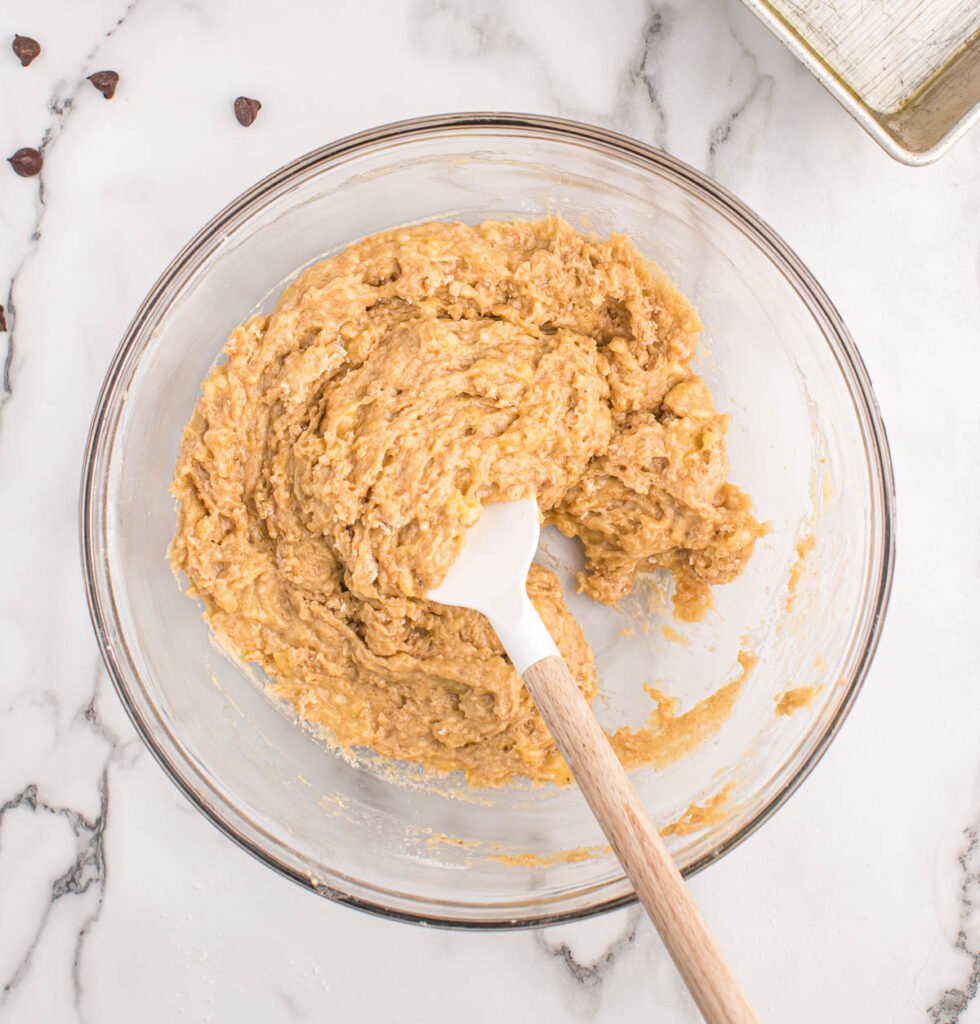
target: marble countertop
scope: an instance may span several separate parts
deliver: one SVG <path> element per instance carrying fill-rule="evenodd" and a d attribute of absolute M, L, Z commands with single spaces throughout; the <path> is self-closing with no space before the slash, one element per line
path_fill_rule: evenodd
<path fill-rule="evenodd" d="M 801 791 L 754 838 L 692 882 L 695 893 L 764 1021 L 979 1024 L 980 1012 L 980 700 L 977 612 L 980 602 L 980 133 L 973 133 L 936 166 L 912 170 L 889 159 L 736 0 L 594 3 L 589 0 L 422 0 L 418 2 L 206 0 L 6 0 L 0 13 L 0 153 L 43 144 L 44 172 L 22 179 L 0 164 L 0 293 L 8 328 L 0 334 L 0 965 L 0 1022 L 525 1020 L 681 1024 L 698 1018 L 649 923 L 634 910 L 543 932 L 465 935 L 383 922 L 314 898 L 240 852 L 189 805 L 142 747 L 110 687 L 88 623 L 75 533 L 78 484 L 87 423 L 108 361 L 137 303 L 175 252 L 207 218 L 259 177 L 307 150 L 364 127 L 414 115 L 461 109 L 527 110 L 578 118 L 632 134 L 708 171 L 768 220 L 812 268 L 846 319 L 871 371 L 893 446 L 898 492 L 898 564 L 888 624 L 866 687 L 842 733 Z M 6 47 L 15 31 L 40 39 L 44 53 L 24 70 Z M 239 93 L 260 98 L 264 108 L 247 132 L 233 120 L 230 103 Z M 85 77 L 107 67 L 122 75 L 116 97 L 107 103 Z"/>

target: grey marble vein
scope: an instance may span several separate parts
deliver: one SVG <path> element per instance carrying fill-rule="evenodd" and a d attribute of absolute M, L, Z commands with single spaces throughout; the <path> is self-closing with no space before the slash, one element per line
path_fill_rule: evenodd
<path fill-rule="evenodd" d="M 14 347 L 14 324 L 16 313 L 13 292 L 13 279 L 9 286 L 4 305 L 6 325 L 8 336 L 2 364 L 0 371 L 0 414 L 12 393 L 12 382 L 11 373 L 15 348 Z"/>
<path fill-rule="evenodd" d="M 97 886 L 97 896 L 94 908 L 87 915 L 76 935 L 72 963 L 72 981 L 74 1006 L 80 1012 L 83 993 L 81 966 L 83 951 L 92 929 L 100 918 L 104 903 L 106 887 L 106 867 L 104 841 L 109 806 L 108 761 L 103 767 L 99 782 L 100 809 L 95 828 L 84 857 L 59 881 L 67 892 L 85 892 L 92 885 Z"/>
<path fill-rule="evenodd" d="M 514 31 L 506 16 L 504 5 L 494 0 L 423 0 L 416 8 L 412 22 L 415 28 L 416 43 L 423 52 L 451 53 L 454 57 L 472 60 L 490 61 L 497 57 L 520 56 L 530 65 L 550 99 L 551 105 L 556 109 L 562 107 L 544 57 L 528 38 Z"/>
<path fill-rule="evenodd" d="M 76 937 L 73 971 L 76 1005 L 80 1003 L 81 987 L 78 973 L 82 947 L 102 908 L 106 876 L 104 840 L 109 804 L 108 761 L 103 766 L 98 784 L 99 810 L 95 818 L 89 818 L 70 807 L 53 805 L 41 798 L 37 785 L 32 783 L 0 806 L 0 841 L 5 816 L 12 811 L 25 808 L 32 813 L 49 815 L 66 820 L 77 841 L 75 858 L 52 883 L 48 901 L 41 917 L 16 967 L 0 991 L 0 1007 L 4 1004 L 30 970 L 35 950 L 45 932 L 55 905 L 66 896 L 81 896 L 93 889 L 97 892 L 96 906 L 86 918 Z"/>
<path fill-rule="evenodd" d="M 288 1014 L 290 1019 L 301 1019 L 301 1009 L 294 998 L 283 988 L 277 988 L 276 993 L 282 1003 Z M 303 1013 L 303 1017 L 307 1016 Z"/>
<path fill-rule="evenodd" d="M 669 41 L 676 19 L 676 10 L 670 5 L 651 5 L 646 14 L 639 45 L 632 60 L 628 64 L 620 81 L 616 105 L 609 119 L 617 129 L 636 134 L 646 141 L 663 148 L 668 145 L 668 121 L 666 107 L 661 97 L 664 62 Z"/>
<path fill-rule="evenodd" d="M 623 913 L 623 928 L 621 933 L 611 941 L 600 955 L 588 962 L 577 959 L 568 941 L 551 941 L 547 929 L 534 932 L 534 943 L 551 958 L 564 966 L 568 975 L 576 984 L 577 989 L 587 996 L 593 1010 L 598 1008 L 602 989 L 615 963 L 619 962 L 623 953 L 635 944 L 641 912 L 636 906 Z"/>
<path fill-rule="evenodd" d="M 75 719 L 83 721 L 101 738 L 107 743 L 110 749 L 110 759 L 118 759 L 130 744 L 123 742 L 116 732 L 107 725 L 98 710 L 98 703 L 101 698 L 103 690 L 102 682 L 105 677 L 105 669 L 100 659 L 96 659 L 93 686 L 89 700 L 76 712 Z"/>
<path fill-rule="evenodd" d="M 459 4 L 451 0 L 426 0 L 417 7 L 417 21 L 420 44 L 429 45 L 434 29 L 441 29 L 445 34 L 445 41 L 451 44 L 454 54 L 467 58 L 485 57 L 496 51 L 510 51 L 524 48 L 524 41 L 510 31 L 503 16 L 501 5 L 487 0 L 468 0 Z"/>
<path fill-rule="evenodd" d="M 744 43 L 734 25 L 729 22 L 729 33 L 741 50 L 728 81 L 728 86 L 742 96 L 729 111 L 710 131 L 706 169 L 709 175 L 716 176 L 718 172 L 719 156 L 731 143 L 742 128 L 750 112 L 759 110 L 763 116 L 769 112 L 775 84 L 771 75 L 761 73 L 755 53 Z M 752 137 L 757 137 L 760 133 L 756 130 Z"/>
<path fill-rule="evenodd" d="M 57 730 L 57 719 L 60 709 L 60 702 L 57 694 L 54 690 L 48 689 L 37 690 L 32 689 L 19 692 L 3 709 L 3 713 L 10 713 L 22 704 L 28 704 L 32 706 L 43 708 L 50 711 L 55 720 L 55 726 Z"/>
<path fill-rule="evenodd" d="M 968 938 L 971 921 L 974 915 L 980 915 L 980 828 L 965 829 L 966 842 L 963 850 L 957 859 L 962 874 L 959 897 L 959 929 L 953 946 L 967 957 L 967 978 L 961 986 L 946 989 L 938 1001 L 928 1008 L 929 1024 L 959 1024 L 980 990 L 980 942 Z M 979 927 L 974 922 L 974 931 Z"/>
<path fill-rule="evenodd" d="M 44 167 L 36 177 L 35 215 L 25 251 L 10 277 L 5 304 L 7 310 L 8 330 L 0 377 L 0 427 L 4 408 L 13 395 L 14 361 L 18 340 L 16 336 L 17 306 L 16 292 L 19 277 L 36 252 L 42 236 L 42 228 L 46 207 L 46 177 Z M 75 108 L 77 95 L 83 86 L 89 87 L 86 78 L 91 63 L 107 41 L 113 37 L 142 0 L 130 0 L 122 14 L 85 56 L 78 76 L 69 82 L 63 80 L 58 83 L 48 103 L 48 109 L 51 119 L 37 147 L 47 161 Z"/>
<path fill-rule="evenodd" d="M 15 297 L 14 293 L 18 276 L 28 259 L 26 254 L 20 262 L 11 277 L 5 301 L 6 315 L 8 329 L 5 348 L 2 359 L 2 370 L 0 370 L 0 425 L 2 425 L 2 417 L 4 409 L 13 394 L 13 364 L 16 347 L 15 335 L 17 315 Z M 39 218 L 36 218 L 30 252 L 36 240 Z"/>
<path fill-rule="evenodd" d="M 713 176 L 717 173 L 718 157 L 720 150 L 731 140 L 741 118 L 757 104 L 769 104 L 772 94 L 773 82 L 770 76 L 762 76 L 757 78 L 748 94 L 728 115 L 712 129 L 709 138 L 708 173 Z"/>
<path fill-rule="evenodd" d="M 13 811 L 25 809 L 32 813 L 61 818 L 67 822 L 76 840 L 75 856 L 52 882 L 47 903 L 17 965 L 0 990 L 0 1007 L 4 1004 L 31 969 L 35 951 L 46 931 L 56 905 L 65 898 L 94 893 L 94 904 L 85 916 L 75 935 L 72 958 L 71 977 L 74 1006 L 82 1018 L 81 1004 L 84 991 L 81 968 L 86 944 L 102 913 L 107 881 L 105 838 L 109 818 L 110 796 L 110 768 L 117 764 L 125 765 L 130 748 L 139 749 L 135 740 L 124 741 L 104 721 L 97 707 L 103 693 L 104 670 L 99 660 L 95 667 L 91 693 L 74 715 L 73 721 L 94 733 L 105 744 L 106 750 L 102 759 L 97 784 L 98 810 L 92 818 L 69 806 L 54 804 L 44 799 L 37 784 L 32 782 L 0 806 L 0 845 L 2 845 L 4 816 Z M 49 691 L 21 695 L 10 708 L 28 698 L 40 706 L 53 709 L 56 717 L 60 706 L 57 696 Z"/>

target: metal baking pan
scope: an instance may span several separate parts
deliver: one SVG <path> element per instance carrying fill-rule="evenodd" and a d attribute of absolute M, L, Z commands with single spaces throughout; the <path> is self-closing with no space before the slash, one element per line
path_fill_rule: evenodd
<path fill-rule="evenodd" d="M 923 165 L 937 160 L 980 119 L 980 0 L 743 0 L 892 157 L 910 165 Z"/>

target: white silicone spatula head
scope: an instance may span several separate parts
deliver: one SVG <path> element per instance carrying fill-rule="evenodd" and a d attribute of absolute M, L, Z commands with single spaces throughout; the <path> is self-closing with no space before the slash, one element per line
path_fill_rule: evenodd
<path fill-rule="evenodd" d="M 478 523 L 468 530 L 463 549 L 440 586 L 428 594 L 432 601 L 474 609 L 489 619 L 596 817 L 709 1024 L 757 1024 L 757 1019 L 692 899 L 674 862 L 648 817 L 616 755 L 528 597 L 525 579 L 539 538 L 539 513 L 534 499 L 486 506 Z"/>
<path fill-rule="evenodd" d="M 526 581 L 529 568 L 538 543 L 540 530 L 538 505 L 533 498 L 511 502 L 491 504 L 485 508 L 478 522 L 467 531 L 464 547 L 439 587 L 427 594 L 430 599 L 439 603 L 474 609 L 488 618 L 520 675 L 536 661 L 559 653 L 527 596 Z"/>

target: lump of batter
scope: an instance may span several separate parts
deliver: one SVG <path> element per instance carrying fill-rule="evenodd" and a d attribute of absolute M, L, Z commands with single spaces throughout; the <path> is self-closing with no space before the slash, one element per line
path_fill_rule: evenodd
<path fill-rule="evenodd" d="M 587 561 L 579 587 L 596 600 L 612 603 L 630 592 L 636 573 L 666 568 L 675 576 L 675 609 L 680 618 L 699 619 L 710 606 L 710 587 L 740 573 L 760 532 L 745 495 L 726 480 L 725 417 L 716 413 L 704 382 L 690 370 L 700 321 L 688 302 L 646 264 L 626 237 L 587 238 L 556 217 L 537 222 L 434 223 L 375 235 L 308 269 L 286 290 L 272 313 L 234 330 L 185 430 L 172 489 L 181 506 L 171 557 L 216 633 L 247 661 L 258 663 L 303 719 L 327 729 L 344 746 L 360 745 L 439 770 L 462 770 L 473 784 L 495 786 L 519 774 L 536 780 L 567 781 L 568 771 L 488 623 L 478 613 L 429 603 L 423 595 L 440 582 L 485 504 L 535 495 L 545 521 L 582 541 Z M 549 570 L 533 565 L 527 589 L 587 698 L 597 693 L 591 651 L 564 603 L 559 581 Z"/>

